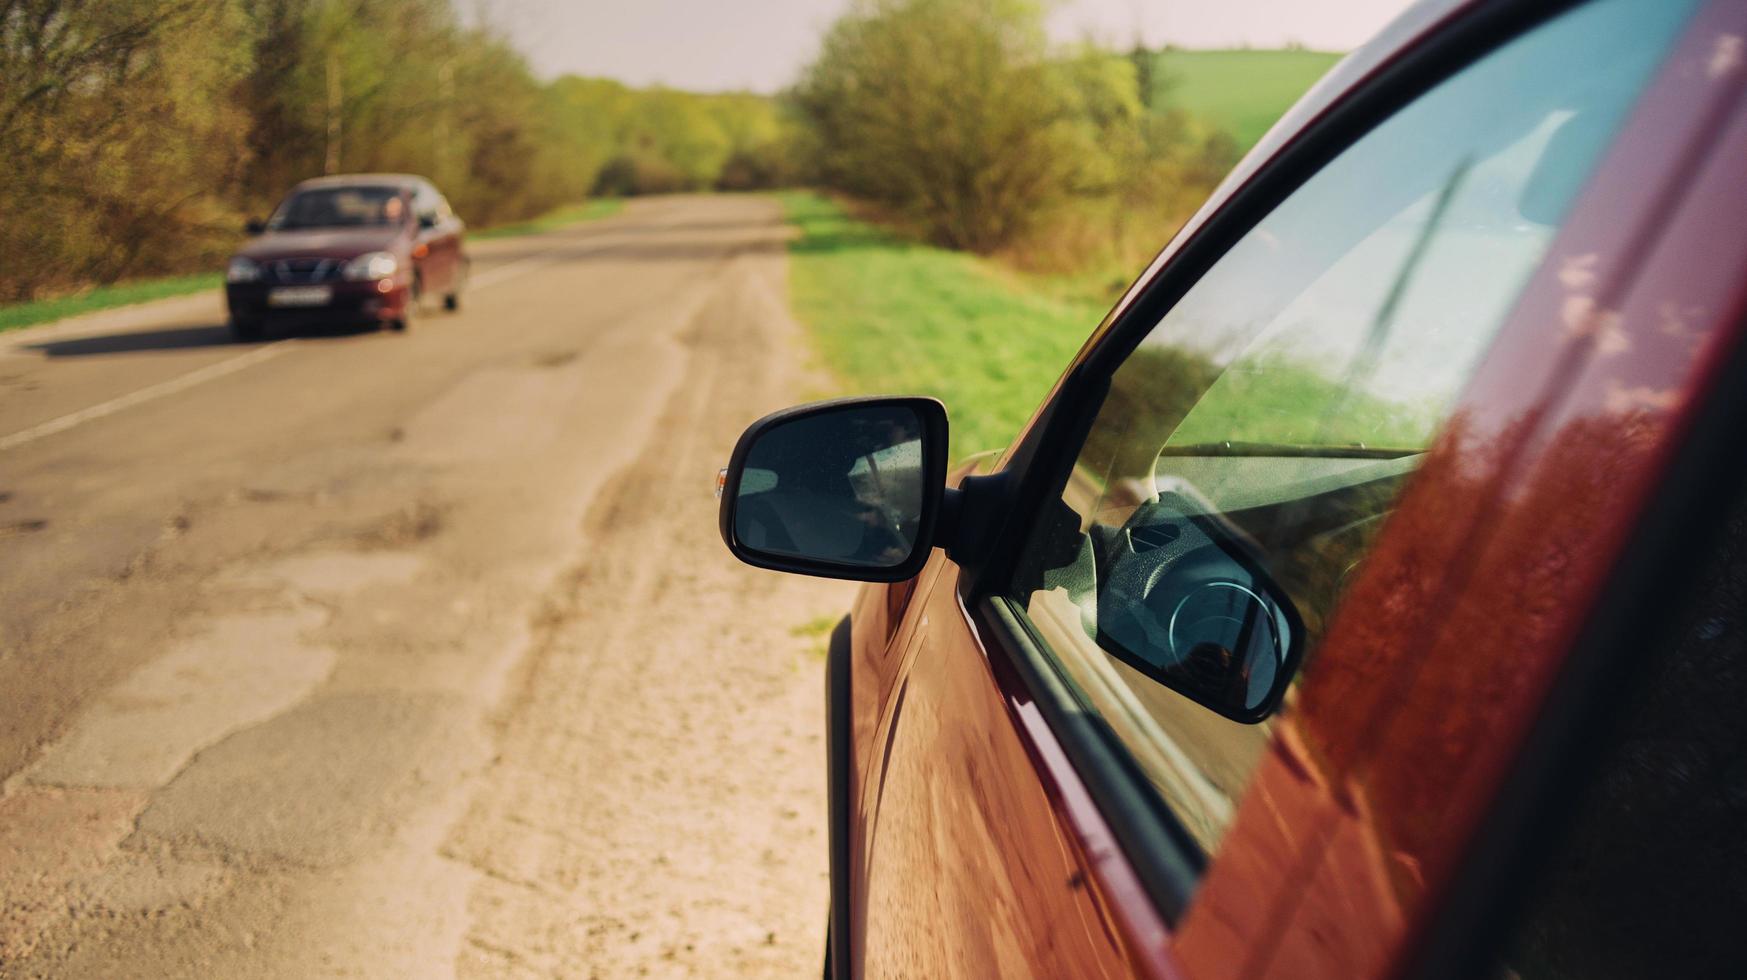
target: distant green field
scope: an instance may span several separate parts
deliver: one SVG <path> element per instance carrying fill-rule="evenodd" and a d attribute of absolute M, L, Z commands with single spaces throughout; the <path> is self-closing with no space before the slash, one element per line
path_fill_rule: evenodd
<path fill-rule="evenodd" d="M 1157 90 L 1163 104 L 1177 105 L 1229 131 L 1247 151 L 1288 108 L 1343 56 L 1337 53 L 1295 50 L 1168 50 L 1158 53 Z"/>

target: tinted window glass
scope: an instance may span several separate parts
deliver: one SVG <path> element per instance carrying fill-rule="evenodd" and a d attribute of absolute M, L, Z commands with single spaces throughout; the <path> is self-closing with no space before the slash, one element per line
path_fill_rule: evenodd
<path fill-rule="evenodd" d="M 281 230 L 309 228 L 385 225 L 398 224 L 405 220 L 405 202 L 399 190 L 389 187 L 338 187 L 306 190 L 296 193 L 283 204 L 269 221 L 269 227 Z"/>
<path fill-rule="evenodd" d="M 1747 674 L 1747 500 L 1741 500 L 1707 555 L 1694 556 L 1699 573 L 1683 606 L 1675 610 L 1665 637 L 1646 651 L 1648 662 L 1635 665 L 1626 707 L 1608 734 L 1586 745 L 1585 754 L 1598 762 L 1594 783 L 1571 800 L 1573 821 L 1561 834 L 1504 955 L 1499 976 L 1533 980 L 1622 980 L 1646 977 L 1747 978 L 1747 947 L 1735 932 L 1747 907 Z"/>
<path fill-rule="evenodd" d="M 1102 714 L 1193 838 L 1213 850 L 1269 738 L 1268 717 L 1301 664 L 1314 659 L 1317 639 L 1408 478 L 1546 250 L 1574 197 L 1695 3 L 1655 0 L 1605 0 L 1583 6 L 1506 44 L 1417 99 L 1331 161 L 1226 254 L 1159 323 L 1117 374 L 1051 521 L 1038 529 L 1012 589 L 1090 708 Z"/>

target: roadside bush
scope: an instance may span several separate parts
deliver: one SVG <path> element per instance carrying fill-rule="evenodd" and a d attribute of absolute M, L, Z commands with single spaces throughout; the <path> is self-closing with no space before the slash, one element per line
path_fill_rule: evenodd
<path fill-rule="evenodd" d="M 1080 166 L 1071 113 L 1074 96 L 1048 61 L 1040 10 L 1024 0 L 864 0 L 827 32 L 819 58 L 807 70 L 792 97 L 811 131 L 816 171 L 828 184 L 890 207 L 914 221 L 937 244 L 983 252 L 994 250 L 1029 229 L 1039 214 L 1068 193 Z"/>
<path fill-rule="evenodd" d="M 1055 273 L 1131 264 L 1155 248 L 1188 216 L 1238 157 L 1230 138 L 1183 113 L 1154 105 L 1167 90 L 1146 58 L 1085 47 L 1052 53 L 1045 42 L 1041 7 L 1026 0 L 862 0 L 828 31 L 821 52 L 790 96 L 804 126 L 796 144 L 807 172 L 824 185 L 873 203 L 934 244 L 1000 255 L 1024 269 Z"/>

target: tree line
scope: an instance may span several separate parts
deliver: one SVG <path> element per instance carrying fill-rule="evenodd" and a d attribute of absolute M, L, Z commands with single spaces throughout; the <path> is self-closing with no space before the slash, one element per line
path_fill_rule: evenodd
<path fill-rule="evenodd" d="M 1005 255 L 1022 265 L 1065 272 L 1145 255 L 1200 201 L 1237 156 L 1231 137 L 1157 101 L 1151 53 L 1051 48 L 1034 0 L 859 0 L 827 31 L 819 54 L 791 90 L 776 98 L 747 94 L 706 95 L 569 76 L 543 82 L 505 39 L 460 19 L 451 0 L 0 0 L 0 303 L 124 279 L 217 267 L 247 217 L 261 217 L 292 183 L 324 172 L 407 171 L 431 177 L 475 227 L 517 220 L 590 196 L 813 184 L 866 201 L 888 220 L 941 245 Z"/>
<path fill-rule="evenodd" d="M 470 224 L 483 226 L 525 218 L 593 194 L 769 186 L 787 177 L 776 105 L 752 95 L 701 95 L 569 77 L 543 83 L 514 48 L 488 30 L 464 25 L 450 0 L 0 0 L 0 303 L 106 282 L 217 266 L 249 217 L 261 217 L 293 182 L 323 173 L 403 170 L 431 177 Z"/>

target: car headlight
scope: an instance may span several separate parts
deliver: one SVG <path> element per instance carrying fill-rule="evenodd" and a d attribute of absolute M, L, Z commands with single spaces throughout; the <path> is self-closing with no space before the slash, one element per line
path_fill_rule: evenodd
<path fill-rule="evenodd" d="M 249 258 L 238 256 L 231 259 L 228 266 L 226 276 L 227 282 L 234 283 L 256 282 L 262 278 L 262 270 L 259 264 Z"/>
<path fill-rule="evenodd" d="M 399 266 L 395 256 L 390 253 L 378 251 L 363 254 L 347 263 L 343 270 L 343 277 L 348 280 L 371 280 L 388 278 L 396 273 Z"/>

